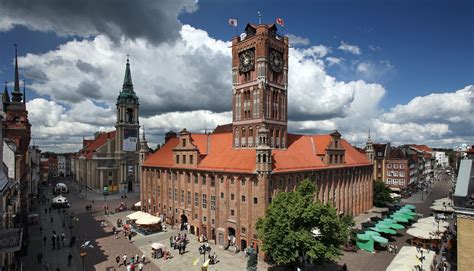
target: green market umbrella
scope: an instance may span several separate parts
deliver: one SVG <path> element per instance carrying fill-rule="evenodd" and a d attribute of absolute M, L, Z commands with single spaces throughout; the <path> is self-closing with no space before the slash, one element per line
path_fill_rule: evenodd
<path fill-rule="evenodd" d="M 402 209 L 398 211 L 398 213 L 402 213 L 408 215 L 414 216 L 417 214 L 415 213 L 411 210 L 407 209 Z"/>
<path fill-rule="evenodd" d="M 408 219 L 406 217 L 402 216 L 392 215 L 392 219 L 393 219 L 398 222 L 408 222 Z"/>
<path fill-rule="evenodd" d="M 381 232 L 379 228 L 375 227 L 370 227 L 372 228 L 368 228 L 371 230 L 377 232 Z"/>
<path fill-rule="evenodd" d="M 367 241 L 371 240 L 371 238 L 368 234 L 367 236 L 364 232 L 364 234 L 357 234 L 357 238 L 360 240 Z"/>
<path fill-rule="evenodd" d="M 387 225 L 378 223 L 378 224 L 375 225 L 375 227 L 380 228 L 389 228 L 389 226 Z"/>
<path fill-rule="evenodd" d="M 396 221 L 392 219 L 388 218 L 387 218 L 382 221 L 386 222 L 391 223 L 396 223 Z"/>
<path fill-rule="evenodd" d="M 400 230 L 405 228 L 404 226 L 396 223 L 392 223 L 388 225 L 389 227 L 396 230 Z"/>
<path fill-rule="evenodd" d="M 396 216 L 400 216 L 404 217 L 408 219 L 413 219 L 414 217 L 415 216 L 408 213 L 402 213 L 398 212 L 398 213 L 393 214 Z"/>
<path fill-rule="evenodd" d="M 382 244 L 388 243 L 388 240 L 386 238 L 379 236 L 372 236 L 372 238 L 373 240 Z"/>
<path fill-rule="evenodd" d="M 403 207 L 405 208 L 411 209 L 415 210 L 416 208 L 414 205 L 408 204 Z"/>
<path fill-rule="evenodd" d="M 388 228 L 381 228 L 380 231 L 381 232 L 389 234 L 394 235 L 397 233 L 395 230 Z"/>
<path fill-rule="evenodd" d="M 363 234 L 370 236 L 380 236 L 380 233 L 379 233 L 375 231 L 365 231 L 365 233 Z"/>

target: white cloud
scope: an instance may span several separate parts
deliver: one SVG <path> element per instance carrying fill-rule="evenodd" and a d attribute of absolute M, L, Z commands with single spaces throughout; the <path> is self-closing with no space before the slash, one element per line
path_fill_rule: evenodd
<path fill-rule="evenodd" d="M 301 45 L 305 46 L 309 45 L 310 42 L 308 38 L 306 38 L 291 34 L 287 34 L 289 35 L 285 35 L 289 38 L 290 45 L 295 46 Z"/>
<path fill-rule="evenodd" d="M 361 50 L 358 46 L 354 45 L 349 45 L 351 44 L 346 43 L 343 41 L 341 41 L 341 45 L 337 48 L 339 49 L 346 52 L 349 52 L 355 55 L 361 55 Z"/>
<path fill-rule="evenodd" d="M 328 66 L 336 65 L 337 64 L 341 64 L 344 60 L 344 58 L 331 57 L 330 55 L 330 57 L 326 57 L 326 59 L 324 59 L 328 62 Z"/>
<path fill-rule="evenodd" d="M 368 72 L 372 65 L 369 63 L 359 63 L 357 66 L 357 71 L 362 72 Z"/>

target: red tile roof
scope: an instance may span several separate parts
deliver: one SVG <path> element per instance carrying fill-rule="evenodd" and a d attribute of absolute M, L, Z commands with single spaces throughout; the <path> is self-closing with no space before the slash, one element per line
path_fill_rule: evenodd
<path fill-rule="evenodd" d="M 414 144 L 410 145 L 410 146 L 420 151 L 427 152 L 433 152 L 433 150 L 429 147 L 426 145 L 417 145 Z"/>
<path fill-rule="evenodd" d="M 88 159 L 91 159 L 93 155 L 94 150 L 95 151 L 106 143 L 108 139 L 112 139 L 115 138 L 116 132 L 117 131 L 110 131 L 112 132 L 108 132 L 100 133 L 94 140 L 90 140 L 91 142 L 87 144 L 87 146 L 80 151 L 79 154 L 84 156 Z"/>
<path fill-rule="evenodd" d="M 191 134 L 193 144 L 197 146 L 202 155 L 199 163 L 197 169 L 202 170 L 209 170 L 231 172 L 237 172 L 254 173 L 256 165 L 256 149 L 234 149 L 232 146 L 232 133 L 224 133 L 223 132 L 210 134 Z M 330 142 L 330 135 L 304 135 L 288 134 L 288 149 L 275 149 L 272 151 L 274 164 L 273 173 L 318 169 L 328 167 L 321 159 L 320 155 L 324 154 L 326 148 Z M 178 138 L 172 138 L 157 151 L 149 155 L 145 161 L 143 166 L 173 167 L 173 149 L 178 143 Z M 358 151 L 345 140 L 341 140 L 342 147 L 346 150 L 345 154 L 346 164 L 341 166 L 371 165 L 371 163 L 366 156 Z"/>

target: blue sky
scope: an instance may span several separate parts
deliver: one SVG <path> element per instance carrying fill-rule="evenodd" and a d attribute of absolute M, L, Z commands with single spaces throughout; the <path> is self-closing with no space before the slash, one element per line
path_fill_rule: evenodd
<path fill-rule="evenodd" d="M 47 149 L 73 150 L 79 148 L 81 139 L 95 131 L 113 129 L 115 102 L 121 83 L 126 55 L 131 54 L 132 76 L 141 104 L 141 123 L 146 126 L 151 142 L 161 142 L 166 131 L 183 129 L 202 131 L 230 121 L 231 86 L 230 81 L 230 50 L 227 43 L 237 30 L 227 24 L 228 18 L 238 18 L 240 32 L 248 22 L 258 23 L 257 11 L 262 12 L 262 23 L 273 23 L 277 16 L 285 20 L 285 26 L 280 32 L 291 36 L 290 42 L 299 40 L 290 52 L 289 130 L 298 133 L 324 133 L 337 128 L 352 143 L 364 142 L 370 126 L 376 141 L 390 141 L 395 144 L 416 143 L 450 147 L 474 141 L 474 85 L 474 1 L 421 1 L 330 0 L 324 1 L 202 0 L 197 3 L 193 0 L 142 0 L 138 1 L 116 0 L 112 6 L 109 1 L 81 0 L 73 3 L 60 0 L 50 0 L 46 7 L 40 2 L 25 3 L 12 0 L 3 0 L 0 5 L 0 80 L 13 82 L 13 43 L 19 44 L 20 76 L 27 79 L 28 108 L 35 138 Z M 93 4 L 96 9 L 87 8 Z"/>

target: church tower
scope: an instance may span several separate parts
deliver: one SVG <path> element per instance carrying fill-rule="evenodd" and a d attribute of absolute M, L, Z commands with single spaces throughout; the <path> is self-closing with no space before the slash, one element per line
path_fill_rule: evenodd
<path fill-rule="evenodd" d="M 373 143 L 371 139 L 370 128 L 369 130 L 368 139 L 366 143 L 365 152 L 368 159 L 372 162 L 374 161 L 375 152 L 373 148 Z"/>
<path fill-rule="evenodd" d="M 129 59 L 127 58 L 123 87 L 118 97 L 116 105 L 117 107 L 115 148 L 117 156 L 120 162 L 118 176 L 118 180 L 122 185 L 122 192 L 133 190 L 134 183 L 138 183 L 139 161 L 138 151 L 139 141 L 139 105 L 138 98 L 134 90 L 131 75 Z"/>
<path fill-rule="evenodd" d="M 233 148 L 256 148 L 259 129 L 265 124 L 268 131 L 268 147 L 273 148 L 286 148 L 287 144 L 287 91 L 288 57 L 289 42 L 287 37 L 283 37 L 277 34 L 277 28 L 274 23 L 270 25 L 264 24 L 254 25 L 249 23 L 245 29 L 245 33 L 232 39 L 232 71 L 233 93 Z"/>

